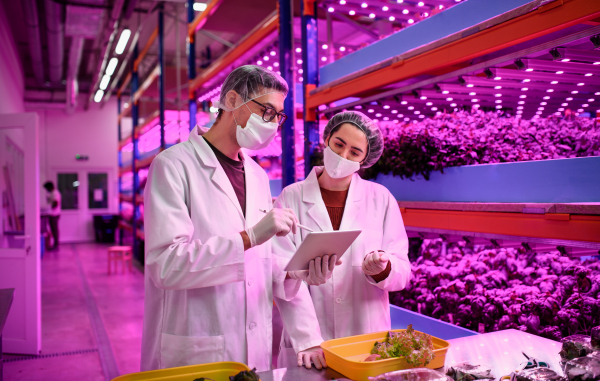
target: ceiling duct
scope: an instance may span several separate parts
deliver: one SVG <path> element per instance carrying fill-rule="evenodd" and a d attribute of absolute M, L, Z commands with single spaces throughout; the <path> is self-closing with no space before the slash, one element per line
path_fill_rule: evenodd
<path fill-rule="evenodd" d="M 39 85 L 43 85 L 45 83 L 44 74 L 44 66 L 42 56 L 40 33 L 40 28 L 36 0 L 23 0 L 21 4 L 24 12 L 26 25 L 27 25 L 29 52 L 32 63 L 32 67 L 35 79 Z"/>
<path fill-rule="evenodd" d="M 50 81 L 53 85 L 61 85 L 63 77 L 64 43 L 64 25 L 62 21 L 62 6 L 59 4 L 51 0 L 45 0 L 44 4 L 46 19 L 46 25 L 48 44 L 49 73 Z"/>

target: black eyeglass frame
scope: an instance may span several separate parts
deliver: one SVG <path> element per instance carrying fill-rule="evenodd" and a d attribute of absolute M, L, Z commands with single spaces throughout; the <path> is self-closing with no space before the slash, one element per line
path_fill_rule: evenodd
<path fill-rule="evenodd" d="M 281 121 L 277 122 L 279 127 L 281 127 L 287 119 L 287 115 L 286 114 L 282 112 L 278 112 L 272 107 L 263 104 L 255 100 L 251 100 L 255 103 L 264 108 L 262 119 L 266 122 L 270 122 L 278 116 L 281 117 Z M 266 114 L 268 109 L 272 110 L 276 113 L 273 117 L 268 120 L 267 121 Z"/>

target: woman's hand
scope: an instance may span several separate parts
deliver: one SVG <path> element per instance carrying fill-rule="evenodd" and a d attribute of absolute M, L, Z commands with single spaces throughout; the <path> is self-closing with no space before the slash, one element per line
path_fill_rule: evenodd
<path fill-rule="evenodd" d="M 341 265 L 342 261 L 337 259 L 337 255 L 330 256 L 325 254 L 322 258 L 318 257 L 309 262 L 309 270 L 288 271 L 289 278 L 303 280 L 309 285 L 320 285 L 326 283 L 332 276 L 335 266 Z"/>
<path fill-rule="evenodd" d="M 300 352 L 297 354 L 298 366 L 304 366 L 308 369 L 312 368 L 311 367 L 311 361 L 317 369 L 327 368 L 323 351 L 319 345 L 314 347 L 310 348 Z"/>
<path fill-rule="evenodd" d="M 378 251 L 373 251 L 367 254 L 364 259 L 362 265 L 363 272 L 367 275 L 371 276 L 376 275 L 382 272 L 386 269 L 389 259 L 388 255 L 384 251 L 376 250 Z"/>

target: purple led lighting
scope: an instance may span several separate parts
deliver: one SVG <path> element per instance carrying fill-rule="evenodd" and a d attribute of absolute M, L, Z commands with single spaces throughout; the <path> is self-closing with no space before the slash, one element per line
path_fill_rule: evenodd
<path fill-rule="evenodd" d="M 444 8 L 444 6 L 443 5 L 439 5 L 439 7 L 438 7 L 440 10 Z"/>
<path fill-rule="evenodd" d="M 389 117 L 384 117 L 383 119 L 384 121 L 388 121 L 389 119 Z"/>
<path fill-rule="evenodd" d="M 392 114 L 396 114 L 399 112 L 396 110 L 392 110 L 391 112 Z"/>
<path fill-rule="evenodd" d="M 338 49 L 342 52 L 343 52 L 347 49 L 343 46 L 342 46 Z"/>
<path fill-rule="evenodd" d="M 548 89 L 547 88 L 546 92 L 550 93 L 555 91 L 552 89 Z"/>
<path fill-rule="evenodd" d="M 500 97 L 503 95 L 499 93 L 494 95 L 496 97 Z"/>
<path fill-rule="evenodd" d="M 578 83 L 577 86 L 583 86 L 586 84 L 584 83 Z"/>
<path fill-rule="evenodd" d="M 414 20 L 413 19 L 409 19 L 408 22 L 410 24 L 414 23 Z"/>
<path fill-rule="evenodd" d="M 480 100 L 476 99 L 472 99 L 471 101 L 473 102 L 477 102 Z"/>
<path fill-rule="evenodd" d="M 296 53 L 301 53 L 302 49 L 299 47 L 295 49 Z"/>
<path fill-rule="evenodd" d="M 589 104 L 582 104 L 582 107 L 589 107 Z"/>
<path fill-rule="evenodd" d="M 524 71 L 528 72 L 532 72 L 534 70 L 530 68 L 529 68 Z"/>
<path fill-rule="evenodd" d="M 543 106 L 547 105 L 547 102 L 541 102 L 540 105 Z"/>
<path fill-rule="evenodd" d="M 493 80 L 500 80 L 503 78 L 499 76 L 497 76 L 493 78 L 495 79 Z"/>
<path fill-rule="evenodd" d="M 421 96 L 420 98 L 421 100 L 425 100 L 428 98 L 425 96 Z"/>
<path fill-rule="evenodd" d="M 451 107 L 455 107 L 458 105 L 455 103 L 451 103 L 450 105 Z"/>
<path fill-rule="evenodd" d="M 327 48 L 328 50 L 328 45 L 327 44 L 323 44 L 322 47 L 322 49 L 326 50 Z"/>
<path fill-rule="evenodd" d="M 571 91 L 571 94 L 578 94 L 578 91 L 574 90 L 576 91 Z"/>
<path fill-rule="evenodd" d="M 300 58 L 298 61 L 297 59 L 297 64 L 302 64 L 303 62 Z"/>
<path fill-rule="evenodd" d="M 589 100 L 588 98 L 588 102 L 593 102 L 596 100 L 592 98 L 590 98 Z"/>
<path fill-rule="evenodd" d="M 298 72 L 299 74 L 303 74 L 303 69 L 299 69 Z"/>
<path fill-rule="evenodd" d="M 420 113 L 421 112 L 417 110 L 415 111 L 414 112 L 415 115 L 419 115 Z"/>
<path fill-rule="evenodd" d="M 272 66 L 268 66 L 267 69 L 272 71 L 273 69 L 273 67 Z"/>
<path fill-rule="evenodd" d="M 367 113 L 368 111 L 368 113 L 372 113 L 375 111 L 372 109 L 368 109 Z"/>
<path fill-rule="evenodd" d="M 357 109 L 362 109 L 362 106 L 360 105 L 358 105 L 353 108 Z"/>
<path fill-rule="evenodd" d="M 525 88 L 521 88 L 521 91 L 528 91 L 528 88 L 524 87 Z"/>
<path fill-rule="evenodd" d="M 434 104 L 432 102 L 428 102 L 427 101 L 426 106 L 431 106 Z"/>
<path fill-rule="evenodd" d="M 410 106 L 409 105 L 408 110 L 414 110 L 414 106 Z"/>
<path fill-rule="evenodd" d="M 547 100 L 551 98 L 550 96 L 544 96 L 543 99 Z"/>
<path fill-rule="evenodd" d="M 354 15 L 357 13 L 353 10 L 351 10 L 350 9 L 349 14 L 353 16 Z"/>
<path fill-rule="evenodd" d="M 538 107 L 538 110 L 543 110 L 546 108 L 542 107 Z"/>
<path fill-rule="evenodd" d="M 268 56 L 264 56 L 263 59 L 265 61 L 269 61 L 269 57 Z"/>
<path fill-rule="evenodd" d="M 276 52 L 275 51 L 271 51 L 270 54 L 271 56 L 275 56 L 276 54 Z"/>
<path fill-rule="evenodd" d="M 361 6 L 363 8 L 367 8 L 368 6 L 368 4 L 366 3 L 362 3 Z"/>
<path fill-rule="evenodd" d="M 527 97 L 526 95 L 521 95 L 518 97 L 523 99 Z"/>
<path fill-rule="evenodd" d="M 525 101 L 519 101 L 518 104 L 523 105 L 521 104 L 525 104 Z"/>
<path fill-rule="evenodd" d="M 425 12 L 423 14 L 424 17 L 428 17 L 429 15 L 429 13 Z"/>
<path fill-rule="evenodd" d="M 279 62 L 274 62 L 273 66 L 276 67 L 280 66 L 279 65 Z"/>
<path fill-rule="evenodd" d="M 525 79 L 521 82 L 526 83 L 532 81 L 529 79 Z"/>
<path fill-rule="evenodd" d="M 469 95 L 472 96 L 476 95 L 476 92 L 470 92 Z"/>
<path fill-rule="evenodd" d="M 400 3 L 398 4 L 403 3 L 404 0 L 397 0 L 397 3 Z"/>
<path fill-rule="evenodd" d="M 405 121 L 409 121 L 411 119 L 407 117 L 403 119 Z"/>
<path fill-rule="evenodd" d="M 563 71 L 557 71 L 556 74 L 562 74 L 565 72 Z"/>
<path fill-rule="evenodd" d="M 562 59 L 561 62 L 568 62 L 571 60 L 569 59 Z"/>
<path fill-rule="evenodd" d="M 377 16 L 373 13 L 372 13 L 368 16 L 371 18 L 375 18 Z"/>
<path fill-rule="evenodd" d="M 388 105 L 384 105 L 383 108 L 386 109 L 390 109 L 390 106 Z"/>
<path fill-rule="evenodd" d="M 525 107 L 521 106 L 518 106 L 517 109 L 519 110 L 521 110 Z"/>
<path fill-rule="evenodd" d="M 558 111 L 564 111 L 565 109 L 561 107 L 562 108 L 558 108 Z"/>
<path fill-rule="evenodd" d="M 424 115 L 419 115 L 419 118 L 423 118 L 426 116 Z"/>
<path fill-rule="evenodd" d="M 574 99 L 571 97 L 566 98 L 567 101 L 571 101 Z"/>
<path fill-rule="evenodd" d="M 385 6 L 383 6 L 382 9 L 384 11 L 388 11 L 389 9 L 389 7 Z"/>
<path fill-rule="evenodd" d="M 257 60 L 257 65 L 262 65 L 263 63 L 263 62 L 259 60 L 258 62 Z"/>
<path fill-rule="evenodd" d="M 405 117 L 403 116 L 405 115 L 401 114 L 396 115 L 400 118 Z"/>
<path fill-rule="evenodd" d="M 600 95 L 600 92 L 596 92 L 595 95 Z"/>
<path fill-rule="evenodd" d="M 453 101 L 453 98 L 446 98 L 447 101 Z"/>
<path fill-rule="evenodd" d="M 299 79 L 299 82 L 303 82 L 303 77 L 299 77 L 298 81 Z"/>
<path fill-rule="evenodd" d="M 383 115 L 380 113 L 375 114 L 376 117 L 380 117 Z"/>
<path fill-rule="evenodd" d="M 592 73 L 587 73 L 583 76 L 589 77 L 593 75 Z"/>
<path fill-rule="evenodd" d="M 474 87 L 474 84 L 467 84 L 466 87 L 470 88 Z"/>
<path fill-rule="evenodd" d="M 495 103 L 502 103 L 502 100 L 496 100 Z"/>
<path fill-rule="evenodd" d="M 409 13 L 408 9 L 405 9 L 401 12 L 404 14 L 408 14 Z"/>
<path fill-rule="evenodd" d="M 584 109 L 578 109 L 577 112 L 582 113 L 584 112 Z"/>
<path fill-rule="evenodd" d="M 568 103 L 563 103 L 560 105 L 564 107 L 568 106 Z"/>
<path fill-rule="evenodd" d="M 494 89 L 502 89 L 502 86 L 495 86 Z"/>
<path fill-rule="evenodd" d="M 447 94 L 450 92 L 446 90 L 441 92 L 443 93 L 441 94 Z"/>
<path fill-rule="evenodd" d="M 558 81 L 552 81 L 549 83 L 554 84 L 558 84 Z"/>
<path fill-rule="evenodd" d="M 395 17 L 394 16 L 390 16 L 389 19 L 389 21 L 393 22 L 394 20 L 395 22 Z"/>
<path fill-rule="evenodd" d="M 424 2 L 421 1 L 420 3 L 419 1 L 417 5 L 420 7 L 424 6 Z"/>
<path fill-rule="evenodd" d="M 329 7 L 328 10 L 328 12 L 333 12 L 336 10 L 332 7 Z"/>
<path fill-rule="evenodd" d="M 503 107 L 501 105 L 497 105 L 496 108 L 496 109 L 500 109 Z"/>
<path fill-rule="evenodd" d="M 320 59 L 324 62 L 327 61 L 327 57 L 323 57 Z"/>
<path fill-rule="evenodd" d="M 401 103 L 402 105 L 406 105 L 407 103 L 407 101 L 402 101 Z"/>
<path fill-rule="evenodd" d="M 346 3 L 346 1 L 345 0 L 341 0 L 338 2 L 342 5 L 345 5 Z"/>
<path fill-rule="evenodd" d="M 432 112 L 433 111 L 437 111 L 439 109 L 436 107 L 431 107 Z"/>

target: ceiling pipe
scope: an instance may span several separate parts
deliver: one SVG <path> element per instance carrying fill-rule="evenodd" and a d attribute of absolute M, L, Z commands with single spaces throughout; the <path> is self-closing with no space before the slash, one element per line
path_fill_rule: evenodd
<path fill-rule="evenodd" d="M 40 30 L 36 0 L 23 0 L 21 4 L 24 12 L 26 25 L 27 25 L 29 48 L 29 52 L 32 63 L 33 71 L 36 81 L 40 85 L 44 85 L 45 81 L 40 34 Z"/>
<path fill-rule="evenodd" d="M 97 89 L 108 62 L 116 35 L 119 30 L 119 20 L 124 4 L 124 0 L 115 0 L 114 5 L 108 20 L 108 26 L 110 28 L 110 34 L 107 36 L 109 29 L 104 29 L 101 46 L 104 46 L 104 50 L 102 54 L 103 59 L 99 63 L 97 70 L 94 73 L 93 85 L 91 88 L 90 94 L 86 101 L 84 108 L 86 111 L 89 107 L 89 105 L 93 98 Z"/>
<path fill-rule="evenodd" d="M 64 49 L 64 26 L 62 14 L 62 6 L 51 0 L 45 0 L 44 4 L 46 17 L 46 26 L 48 41 L 49 76 L 50 78 L 50 82 L 54 85 L 62 85 L 63 73 Z"/>
<path fill-rule="evenodd" d="M 124 14 L 125 19 L 129 19 L 134 11 L 137 4 L 138 0 L 129 0 L 126 8 Z"/>
<path fill-rule="evenodd" d="M 72 37 L 72 40 L 69 55 L 66 85 L 66 113 L 71 114 L 76 110 L 79 91 L 78 75 L 84 44 L 84 37 Z"/>

